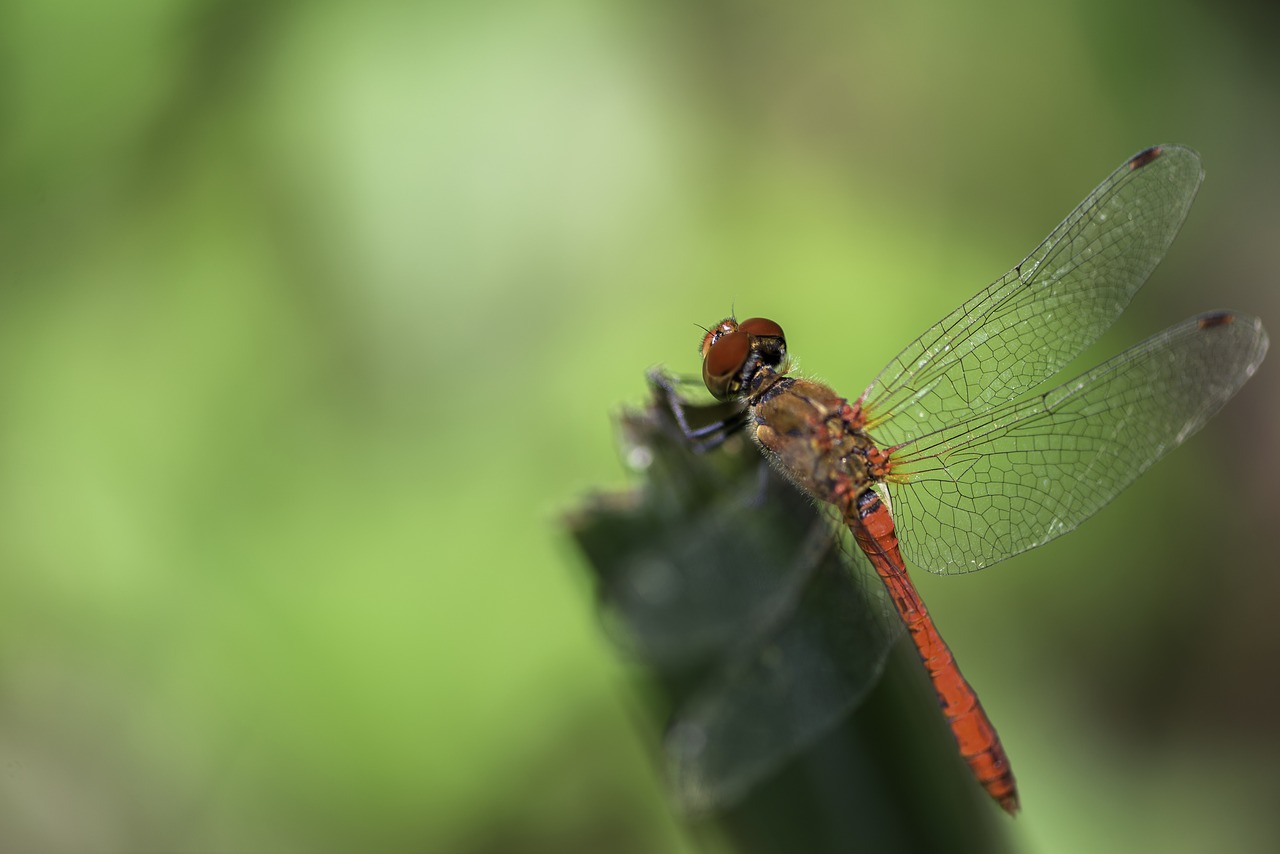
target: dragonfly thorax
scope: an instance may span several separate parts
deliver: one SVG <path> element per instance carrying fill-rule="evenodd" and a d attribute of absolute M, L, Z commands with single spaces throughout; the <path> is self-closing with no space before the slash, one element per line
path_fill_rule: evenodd
<path fill-rule="evenodd" d="M 827 385 L 813 381 L 780 376 L 770 371 L 775 380 L 771 384 L 765 376 L 758 393 L 753 392 L 746 400 L 755 439 L 775 465 L 799 486 L 819 500 L 836 505 L 843 512 L 852 510 L 852 502 L 886 474 L 886 458 L 863 428 L 855 409 Z"/>

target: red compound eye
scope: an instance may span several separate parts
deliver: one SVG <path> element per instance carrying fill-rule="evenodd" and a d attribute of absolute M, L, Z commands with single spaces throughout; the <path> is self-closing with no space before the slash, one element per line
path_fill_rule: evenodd
<path fill-rule="evenodd" d="M 751 318 L 741 322 L 737 327 L 742 331 L 754 336 L 764 338 L 776 338 L 785 341 L 785 336 L 780 325 L 768 318 Z"/>
<path fill-rule="evenodd" d="M 704 342 L 703 379 L 709 391 L 718 399 L 726 399 L 736 393 L 740 380 L 740 374 L 751 351 L 751 336 L 740 330 L 736 330 L 722 334 L 711 341 L 709 345 Z"/>
<path fill-rule="evenodd" d="M 738 324 L 734 318 L 729 318 L 724 320 L 708 331 L 704 337 L 700 349 L 700 355 L 705 359 L 709 350 L 723 335 L 738 330 Z"/>

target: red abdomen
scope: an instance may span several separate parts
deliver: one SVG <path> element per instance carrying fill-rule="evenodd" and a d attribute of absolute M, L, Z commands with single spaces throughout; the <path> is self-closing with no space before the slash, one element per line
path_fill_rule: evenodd
<path fill-rule="evenodd" d="M 1019 805 L 1015 782 L 1009 762 L 996 731 L 973 690 L 961 672 L 949 648 L 940 635 L 907 572 L 900 553 L 894 523 L 888 509 L 873 491 L 867 490 L 852 500 L 853 507 L 845 508 L 846 521 L 859 545 L 877 570 L 902 618 L 926 668 L 961 755 L 980 784 L 1010 815 L 1017 812 Z"/>

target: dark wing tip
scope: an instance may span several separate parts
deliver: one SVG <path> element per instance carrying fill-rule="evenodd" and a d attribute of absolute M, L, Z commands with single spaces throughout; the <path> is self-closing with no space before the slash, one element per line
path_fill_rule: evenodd
<path fill-rule="evenodd" d="M 1231 324 L 1235 321 L 1236 317 L 1233 313 L 1225 311 L 1218 311 L 1204 314 L 1198 318 L 1198 327 L 1203 330 Z"/>
<path fill-rule="evenodd" d="M 1157 159 L 1162 155 L 1163 151 L 1162 146 L 1152 146 L 1140 152 L 1132 157 L 1128 162 L 1129 170 L 1136 170 L 1148 165 Z"/>

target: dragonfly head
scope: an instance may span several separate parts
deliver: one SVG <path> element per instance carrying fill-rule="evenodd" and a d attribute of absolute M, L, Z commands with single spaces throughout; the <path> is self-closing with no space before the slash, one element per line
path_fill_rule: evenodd
<path fill-rule="evenodd" d="M 750 387 L 752 379 L 761 370 L 776 370 L 786 359 L 786 345 L 783 330 L 776 322 L 763 318 L 750 318 L 739 323 L 733 317 L 722 321 L 706 333 L 701 346 L 703 361 L 703 379 L 710 393 L 720 400 L 728 400 Z"/>

